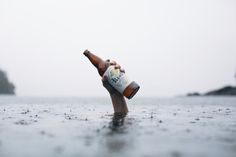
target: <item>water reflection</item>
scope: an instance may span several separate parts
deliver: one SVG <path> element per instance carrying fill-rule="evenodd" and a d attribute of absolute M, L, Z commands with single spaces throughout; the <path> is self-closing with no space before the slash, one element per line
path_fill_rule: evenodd
<path fill-rule="evenodd" d="M 125 113 L 114 113 L 113 118 L 112 116 L 112 121 L 110 122 L 109 127 L 110 131 L 109 134 L 124 133 L 125 133 L 126 128 L 125 121 L 127 114 Z"/>
<path fill-rule="evenodd" d="M 128 145 L 130 145 L 130 142 L 128 138 L 127 139 L 128 133 L 128 126 L 125 122 L 127 118 L 127 114 L 121 113 L 115 113 L 112 118 L 111 122 L 109 124 L 109 130 L 106 136 L 106 144 L 107 148 L 110 153 L 122 153 L 127 147 L 128 149 Z"/>

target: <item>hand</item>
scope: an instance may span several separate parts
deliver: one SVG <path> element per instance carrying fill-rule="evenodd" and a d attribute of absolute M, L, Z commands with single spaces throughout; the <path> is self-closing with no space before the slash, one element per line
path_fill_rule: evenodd
<path fill-rule="evenodd" d="M 116 89 L 111 86 L 108 81 L 108 78 L 105 74 L 102 79 L 103 86 L 107 89 L 110 95 L 112 101 L 114 112 L 114 113 L 118 113 L 125 114 L 128 112 L 128 108 L 124 97 L 123 94 L 119 93 Z M 121 70 L 121 66 L 114 61 L 106 60 L 105 64 L 105 68 L 106 70 L 109 66 L 114 65 L 115 67 L 115 69 L 119 69 L 121 73 L 122 72 L 125 73 L 125 72 L 122 68 Z"/>
<path fill-rule="evenodd" d="M 108 81 L 108 78 L 105 74 L 102 79 L 103 86 L 107 89 L 110 94 L 120 94 L 117 90 L 110 85 Z M 115 69 L 119 69 L 121 73 L 122 72 L 125 73 L 125 70 L 120 68 L 122 67 L 114 61 L 110 61 L 109 58 L 107 61 L 106 59 L 105 65 L 105 69 L 106 69 L 110 66 L 112 65 L 115 66 Z"/>

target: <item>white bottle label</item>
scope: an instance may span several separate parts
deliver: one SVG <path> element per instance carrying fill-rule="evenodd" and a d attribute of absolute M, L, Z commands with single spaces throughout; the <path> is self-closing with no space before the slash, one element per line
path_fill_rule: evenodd
<path fill-rule="evenodd" d="M 111 85 L 118 91 L 122 94 L 123 94 L 123 93 L 126 88 L 131 82 L 128 78 L 126 74 L 120 71 L 120 69 L 115 69 L 115 66 L 109 66 L 104 74 L 104 75 L 108 77 L 108 81 L 110 84 Z"/>

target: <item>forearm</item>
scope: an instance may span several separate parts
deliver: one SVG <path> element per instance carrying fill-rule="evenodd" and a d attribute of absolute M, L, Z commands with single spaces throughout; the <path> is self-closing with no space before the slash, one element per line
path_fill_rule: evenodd
<path fill-rule="evenodd" d="M 128 108 L 124 97 L 123 95 L 117 92 L 113 92 L 115 93 L 110 93 L 110 95 L 112 102 L 115 114 L 116 113 L 126 113 L 128 112 Z"/>

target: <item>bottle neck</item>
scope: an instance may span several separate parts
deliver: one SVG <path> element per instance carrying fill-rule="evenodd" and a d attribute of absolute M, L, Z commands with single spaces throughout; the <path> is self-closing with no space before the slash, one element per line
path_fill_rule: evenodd
<path fill-rule="evenodd" d="M 84 54 L 90 61 L 97 69 L 100 75 L 103 76 L 103 75 L 105 71 L 105 61 L 103 60 L 99 57 L 90 52 L 91 51 L 86 50 L 85 49 Z M 103 68 L 103 64 L 104 62 L 104 66 Z"/>

